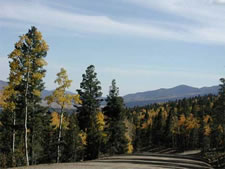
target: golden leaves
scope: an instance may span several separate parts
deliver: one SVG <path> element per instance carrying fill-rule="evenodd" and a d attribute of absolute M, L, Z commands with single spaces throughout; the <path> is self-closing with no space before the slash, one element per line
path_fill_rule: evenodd
<path fill-rule="evenodd" d="M 41 32 L 37 31 L 34 32 L 36 40 L 40 41 L 41 39 L 42 41 L 42 36 Z"/>
<path fill-rule="evenodd" d="M 51 114 L 52 118 L 51 125 L 56 127 L 55 128 L 55 129 L 58 128 L 59 128 L 60 122 L 60 118 L 58 113 L 56 112 L 54 112 Z"/>
<path fill-rule="evenodd" d="M 187 130 L 190 130 L 195 128 L 199 128 L 200 127 L 199 120 L 197 120 L 197 117 L 196 119 L 192 113 L 187 117 L 185 126 Z"/>
<path fill-rule="evenodd" d="M 180 126 L 184 125 L 186 118 L 184 114 L 181 114 L 179 119 L 178 122 L 178 126 Z"/>
<path fill-rule="evenodd" d="M 2 91 L 0 91 L 0 105 L 3 105 L 4 101 Z"/>
<path fill-rule="evenodd" d="M 41 91 L 39 90 L 35 90 L 37 89 L 33 90 L 32 94 L 33 92 L 33 95 L 40 97 L 38 96 L 41 96 Z"/>
<path fill-rule="evenodd" d="M 29 36 L 25 36 L 25 41 L 28 46 L 30 46 L 32 42 L 32 40 L 27 37 Z"/>
<path fill-rule="evenodd" d="M 131 143 L 130 141 L 128 144 L 128 148 L 127 153 L 129 154 L 133 153 L 133 149 L 134 149 L 132 144 Z"/>
<path fill-rule="evenodd" d="M 82 100 L 80 99 L 80 95 L 78 94 L 74 95 L 73 94 L 73 99 L 75 104 L 82 104 Z"/>
<path fill-rule="evenodd" d="M 42 51 L 48 51 L 49 50 L 49 46 L 47 44 L 43 39 L 42 42 L 42 48 L 41 46 Z"/>
<path fill-rule="evenodd" d="M 209 136 L 211 133 L 211 129 L 209 124 L 208 124 L 204 126 L 204 134 L 205 136 Z"/>
<path fill-rule="evenodd" d="M 15 104 L 10 98 L 16 94 L 16 93 L 12 86 L 8 85 L 9 86 L 6 86 L 2 92 L 1 98 L 1 102 L 0 104 L 3 108 L 3 109 L 7 110 L 12 111 L 15 109 Z"/>
<path fill-rule="evenodd" d="M 172 125 L 171 132 L 174 134 L 179 134 L 183 133 L 185 134 L 189 134 L 191 130 L 200 128 L 200 121 L 195 117 L 194 116 L 191 112 L 190 115 L 186 117 L 184 114 L 181 114 L 179 118 L 179 120 L 176 116 L 172 117 L 172 121 L 173 127 Z"/>
<path fill-rule="evenodd" d="M 207 115 L 203 117 L 203 121 L 204 123 L 208 123 L 212 122 L 212 117 L 209 115 Z"/>
<path fill-rule="evenodd" d="M 59 105 L 60 105 L 62 109 L 66 108 L 64 107 L 72 105 L 72 102 L 75 97 L 75 96 L 70 94 L 66 94 L 66 89 L 69 88 L 72 82 L 72 80 L 69 80 L 68 77 L 66 70 L 63 68 L 60 69 L 62 70 L 58 73 L 57 74 L 57 80 L 56 78 L 55 83 L 58 83 L 59 87 L 56 88 L 56 89 L 51 96 L 46 97 L 45 99 L 49 105 L 54 102 L 55 102 Z M 77 96 L 76 96 L 77 97 L 76 99 L 80 98 Z"/>
<path fill-rule="evenodd" d="M 56 127 L 55 128 L 55 129 L 59 128 L 60 122 L 60 117 L 59 113 L 55 112 L 54 112 L 50 115 L 52 116 L 51 125 Z M 63 128 L 67 129 L 69 124 L 68 119 L 65 117 L 63 117 L 62 126 Z"/>
<path fill-rule="evenodd" d="M 12 53 L 11 51 L 11 55 L 10 53 L 9 58 L 13 59 L 13 58 L 21 56 L 22 54 L 21 50 L 17 49 L 14 49 Z"/>
<path fill-rule="evenodd" d="M 96 122 L 98 126 L 98 130 L 101 131 L 105 130 L 104 129 L 105 123 L 104 118 L 104 114 L 102 112 L 98 112 L 96 115 Z"/>
<path fill-rule="evenodd" d="M 154 111 L 152 108 L 151 110 L 147 111 L 148 119 L 143 123 L 141 128 L 144 129 L 148 128 L 149 126 L 152 127 L 153 125 L 153 120 L 158 114 L 159 109 L 158 111 Z M 167 117 L 167 114 L 165 114 L 163 115 Z M 144 119 L 144 118 L 145 117 L 141 118 Z"/>
<path fill-rule="evenodd" d="M 204 128 L 203 132 L 205 133 L 202 133 L 206 136 L 209 136 L 211 133 L 211 129 L 210 125 L 212 122 L 213 121 L 211 116 L 209 115 L 205 115 L 204 117 L 203 115 Z"/>
<path fill-rule="evenodd" d="M 15 47 L 18 49 L 22 48 L 24 39 L 25 39 L 25 35 L 21 36 L 20 35 L 20 39 L 16 44 L 15 42 Z"/>
<path fill-rule="evenodd" d="M 45 74 L 41 73 L 40 73 L 36 72 L 38 73 L 33 73 L 32 78 L 33 76 L 34 80 L 39 80 L 43 78 Z"/>
<path fill-rule="evenodd" d="M 81 131 L 79 134 L 79 136 L 81 139 L 82 145 L 87 145 L 87 134 L 85 132 Z"/>
<path fill-rule="evenodd" d="M 15 70 L 19 68 L 19 64 L 18 61 L 13 61 L 15 62 L 10 62 L 10 68 L 13 70 Z"/>
<path fill-rule="evenodd" d="M 46 66 L 47 64 L 47 63 L 44 59 L 40 58 L 38 59 L 36 59 L 35 62 L 38 66 L 43 67 L 41 66 Z"/>
<path fill-rule="evenodd" d="M 133 152 L 133 148 L 132 141 L 131 137 L 127 131 L 125 134 L 126 139 L 128 140 L 127 149 L 127 153 L 130 154 Z"/>

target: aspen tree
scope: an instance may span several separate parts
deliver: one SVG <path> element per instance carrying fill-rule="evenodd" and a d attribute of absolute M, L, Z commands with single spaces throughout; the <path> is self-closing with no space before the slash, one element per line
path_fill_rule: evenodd
<path fill-rule="evenodd" d="M 44 84 L 43 79 L 45 75 L 45 71 L 44 67 L 48 63 L 43 59 L 47 56 L 48 47 L 47 43 L 43 39 L 41 33 L 35 27 L 31 27 L 31 29 L 24 35 L 20 36 L 20 40 L 15 44 L 15 48 L 9 56 L 10 62 L 9 86 L 11 84 L 16 93 L 16 108 L 19 113 L 23 112 L 24 120 L 24 141 L 25 157 L 26 165 L 29 166 L 29 161 L 28 138 L 28 126 L 27 128 L 28 120 L 28 116 L 31 115 L 31 112 L 35 112 L 35 108 L 40 105 L 41 99 L 41 93 L 44 88 Z"/>
<path fill-rule="evenodd" d="M 77 102 L 77 95 L 74 95 L 66 93 L 66 90 L 71 86 L 72 80 L 69 80 L 67 73 L 67 71 L 63 68 L 62 67 L 59 73 L 57 73 L 57 77 L 55 81 L 58 85 L 58 86 L 52 94 L 52 95 L 46 97 L 47 102 L 50 106 L 53 103 L 57 103 L 57 104 L 60 108 L 60 113 L 59 111 L 60 118 L 58 135 L 57 156 L 57 163 L 61 162 L 60 161 L 61 154 L 60 145 L 62 134 L 62 128 L 64 116 L 64 111 L 67 107 L 72 105 L 73 101 Z"/>

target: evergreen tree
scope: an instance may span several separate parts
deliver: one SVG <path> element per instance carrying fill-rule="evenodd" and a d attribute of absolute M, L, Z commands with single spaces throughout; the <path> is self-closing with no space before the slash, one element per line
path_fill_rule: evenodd
<path fill-rule="evenodd" d="M 79 114 L 78 115 L 79 125 L 82 131 L 83 130 L 84 132 L 85 129 L 90 128 L 91 123 L 90 121 L 91 115 L 95 114 L 98 112 L 100 105 L 101 100 L 100 98 L 102 95 L 101 89 L 100 82 L 97 78 L 97 74 L 95 71 L 95 67 L 92 65 L 91 65 L 87 67 L 86 73 L 82 75 L 83 79 L 81 83 L 80 84 L 80 88 L 82 89 L 77 90 L 78 94 L 79 94 L 82 105 L 77 107 L 78 109 Z"/>
<path fill-rule="evenodd" d="M 108 119 L 107 123 L 108 122 L 109 127 L 107 133 L 109 138 L 108 139 L 108 146 L 110 154 L 111 154 L 120 153 L 118 154 L 126 153 L 127 151 L 128 140 L 125 135 L 126 133 L 126 127 L 124 122 L 125 118 L 125 111 L 124 107 L 123 98 L 121 97 L 119 97 L 119 89 L 120 88 L 116 87 L 116 81 L 114 80 L 112 80 L 112 84 L 110 87 L 109 94 L 107 97 L 106 102 L 107 104 L 105 108 L 104 109 L 104 113 L 107 117 Z"/>
<path fill-rule="evenodd" d="M 85 74 L 82 75 L 83 79 L 80 85 L 81 89 L 77 90 L 78 93 L 80 97 L 81 102 L 81 106 L 77 106 L 78 115 L 78 119 L 80 128 L 82 131 L 87 133 L 86 158 L 87 159 L 93 159 L 98 157 L 100 148 L 101 138 L 99 137 L 97 121 L 96 120 L 96 116 L 97 114 L 100 110 L 100 104 L 101 100 L 100 98 L 102 95 L 100 83 L 98 79 L 97 78 L 97 73 L 95 72 L 95 68 L 93 65 L 89 65 L 87 69 Z"/>
<path fill-rule="evenodd" d="M 55 146 L 55 141 L 54 141 L 57 136 L 54 129 L 54 126 L 51 125 L 52 121 L 52 118 L 51 113 L 52 112 L 48 111 L 47 112 L 44 117 L 43 119 L 42 117 L 43 123 L 43 127 L 41 143 L 42 151 L 40 155 L 39 163 L 50 163 L 55 162 L 56 157 L 55 154 L 55 148 L 56 150 L 57 146 Z"/>
<path fill-rule="evenodd" d="M 63 156 L 64 161 L 74 162 L 79 160 L 81 159 L 82 149 L 82 141 L 80 137 L 80 130 L 78 124 L 77 115 L 74 113 L 69 116 L 69 121 L 68 130 L 66 132 L 65 138 L 65 142 L 66 142 L 64 151 Z"/>
<path fill-rule="evenodd" d="M 219 95 L 218 99 L 216 103 L 214 117 L 214 127 L 215 131 L 217 134 L 218 141 L 218 145 L 222 144 L 224 148 L 225 140 L 225 79 L 223 78 L 220 79 L 221 82 L 219 91 Z"/>

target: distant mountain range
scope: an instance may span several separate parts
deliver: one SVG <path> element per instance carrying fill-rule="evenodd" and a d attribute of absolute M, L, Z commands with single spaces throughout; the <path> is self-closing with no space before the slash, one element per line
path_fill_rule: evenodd
<path fill-rule="evenodd" d="M 129 94 L 124 96 L 124 101 L 127 107 L 142 106 L 155 103 L 160 103 L 170 101 L 178 100 L 180 99 L 193 97 L 198 96 L 203 96 L 209 94 L 213 94 L 217 95 L 218 93 L 219 86 L 205 87 L 201 88 L 197 88 L 185 85 L 179 85 L 179 86 L 172 88 L 167 88 L 169 89 L 162 88 L 157 90 L 142 92 L 135 93 L 133 94 Z M 42 98 L 44 98 L 47 96 L 52 94 L 53 90 L 44 90 L 42 94 Z M 0 89 L 1 91 L 5 85 L 6 87 L 7 83 L 7 82 L 0 80 Z M 73 93 L 71 92 L 67 92 L 71 94 Z"/>
<path fill-rule="evenodd" d="M 170 101 L 197 96 L 202 96 L 210 94 L 214 94 L 217 95 L 218 93 L 219 86 L 205 87 L 201 88 L 197 88 L 185 85 L 181 85 L 173 88 L 165 89 L 164 88 L 152 91 L 141 92 L 133 94 L 130 94 L 123 96 L 125 104 L 129 107 L 137 106 L 141 106 L 156 103 L 165 102 Z"/>
<path fill-rule="evenodd" d="M 3 90 L 4 86 L 7 86 L 7 82 L 0 80 L 0 90 Z"/>
<path fill-rule="evenodd" d="M 45 90 L 42 92 L 42 96 L 40 97 L 45 98 L 47 96 L 51 95 L 52 94 L 54 90 Z M 7 82 L 0 80 L 0 90 L 3 90 L 4 87 L 7 86 Z M 68 91 L 66 92 L 72 94 L 74 94 L 72 92 Z"/>

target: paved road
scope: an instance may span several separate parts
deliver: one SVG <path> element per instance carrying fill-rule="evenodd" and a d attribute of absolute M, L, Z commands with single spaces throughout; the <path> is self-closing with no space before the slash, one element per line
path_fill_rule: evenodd
<path fill-rule="evenodd" d="M 103 159 L 84 162 L 72 163 L 51 164 L 49 165 L 41 165 L 26 167 L 21 167 L 17 169 L 74 169 L 182 169 L 208 169 L 212 168 L 210 165 L 200 160 L 193 158 L 189 156 L 185 156 L 176 154 L 170 155 L 170 154 L 142 153 L 143 154 L 127 155 L 108 157 Z"/>

